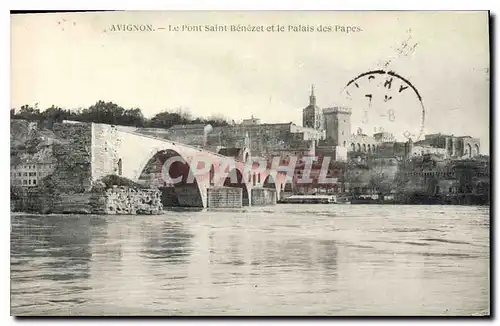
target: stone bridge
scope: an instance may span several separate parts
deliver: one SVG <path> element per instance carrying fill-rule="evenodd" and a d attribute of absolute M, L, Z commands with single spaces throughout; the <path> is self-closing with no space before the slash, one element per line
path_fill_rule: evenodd
<path fill-rule="evenodd" d="M 279 200 L 281 191 L 286 181 L 286 173 L 265 167 L 256 169 L 249 161 L 237 160 L 233 157 L 225 156 L 196 147 L 186 145 L 178 142 L 139 133 L 136 128 L 92 123 L 91 130 L 91 177 L 94 182 L 107 175 L 118 175 L 139 182 L 146 168 L 152 166 L 153 162 L 160 162 L 162 167 L 161 172 L 156 178 L 161 183 L 174 186 L 179 205 L 185 207 L 207 207 L 208 189 L 212 187 L 242 187 L 243 205 L 252 206 L 253 190 L 260 188 L 270 188 L 276 190 L 276 199 Z M 176 179 L 177 183 L 170 183 L 165 176 Z"/>

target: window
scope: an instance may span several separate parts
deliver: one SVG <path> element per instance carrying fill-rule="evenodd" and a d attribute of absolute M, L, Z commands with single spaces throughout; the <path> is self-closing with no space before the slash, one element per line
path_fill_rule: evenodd
<path fill-rule="evenodd" d="M 23 176 L 28 176 L 28 174 L 29 173 L 25 172 L 24 171 Z"/>
<path fill-rule="evenodd" d="M 18 172 L 18 176 L 21 176 L 21 172 Z"/>
<path fill-rule="evenodd" d="M 29 186 L 30 184 L 31 186 L 32 181 L 30 178 L 28 181 Z"/>
<path fill-rule="evenodd" d="M 37 181 L 36 183 L 36 180 L 33 180 L 33 184 L 36 185 Z"/>
<path fill-rule="evenodd" d="M 122 174 L 122 161 L 121 157 L 118 161 L 118 175 L 121 176 Z"/>
<path fill-rule="evenodd" d="M 257 182 L 260 183 L 261 181 L 261 175 L 262 174 L 258 173 L 258 178 Z"/>
<path fill-rule="evenodd" d="M 27 180 L 23 180 L 23 185 L 26 185 L 27 184 Z"/>

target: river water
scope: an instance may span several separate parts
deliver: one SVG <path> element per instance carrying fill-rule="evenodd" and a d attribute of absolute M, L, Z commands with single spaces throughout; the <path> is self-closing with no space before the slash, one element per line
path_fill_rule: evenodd
<path fill-rule="evenodd" d="M 169 211 L 160 216 L 11 215 L 11 315 L 29 315 L 278 315 L 456 315 L 489 314 L 490 291 L 489 268 L 489 207 L 432 206 L 319 205 L 279 205 L 227 211 Z"/>

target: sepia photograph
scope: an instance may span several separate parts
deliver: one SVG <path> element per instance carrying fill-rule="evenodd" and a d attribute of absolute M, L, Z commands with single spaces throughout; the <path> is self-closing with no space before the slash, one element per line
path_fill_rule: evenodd
<path fill-rule="evenodd" d="M 199 316 L 464 317 L 491 317 L 491 195 L 490 138 L 491 132 L 490 57 L 491 19 L 489 11 L 168 11 L 10 12 L 10 316 Z"/>

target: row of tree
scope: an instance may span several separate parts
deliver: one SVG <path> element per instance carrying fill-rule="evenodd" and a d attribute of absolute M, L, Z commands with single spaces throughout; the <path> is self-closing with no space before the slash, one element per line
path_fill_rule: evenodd
<path fill-rule="evenodd" d="M 110 102 L 99 101 L 88 108 L 71 110 L 58 107 L 54 105 L 44 110 L 28 105 L 23 105 L 19 110 L 11 109 L 10 114 L 11 119 L 22 119 L 44 123 L 50 127 L 56 122 L 61 122 L 64 120 L 71 120 L 83 122 L 90 122 L 129 126 L 159 128 L 169 128 L 175 125 L 182 124 L 210 124 L 213 126 L 224 126 L 229 124 L 228 120 L 222 116 L 213 116 L 208 118 L 194 117 L 186 110 L 181 109 L 169 110 L 165 110 L 157 114 L 150 119 L 144 117 L 141 109 L 137 108 L 126 109 L 114 103 Z"/>

